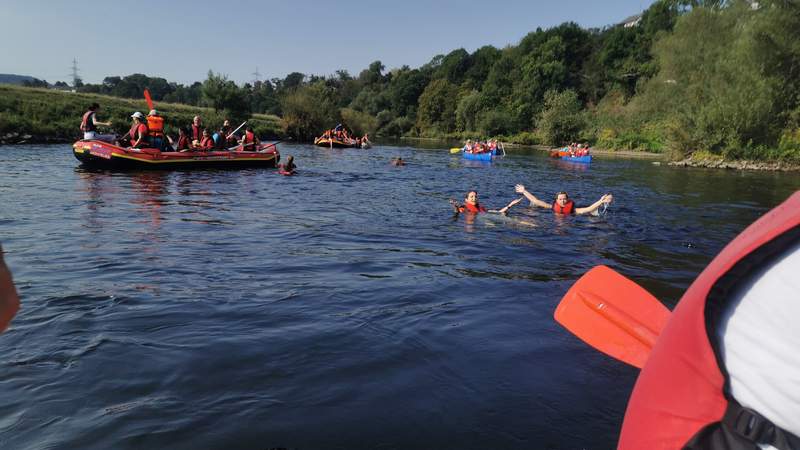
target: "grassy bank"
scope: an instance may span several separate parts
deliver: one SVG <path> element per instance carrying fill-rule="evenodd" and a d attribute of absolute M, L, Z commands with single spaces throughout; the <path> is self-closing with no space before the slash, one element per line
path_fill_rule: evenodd
<path fill-rule="evenodd" d="M 148 109 L 145 99 L 133 100 L 94 94 L 75 93 L 48 89 L 29 88 L 6 85 L 0 85 L 0 140 L 9 135 L 8 143 L 17 142 L 27 135 L 27 142 L 70 142 L 82 137 L 79 127 L 82 115 L 93 101 L 101 105 L 97 120 L 105 122 L 111 121 L 113 125 L 110 130 L 122 135 L 129 129 L 131 121 L 130 116 L 134 111 L 140 111 L 146 114 Z M 221 126 L 226 114 L 212 109 L 177 104 L 157 102 L 155 106 L 165 118 L 167 134 L 177 135 L 177 127 L 190 124 L 194 115 L 200 115 L 205 125 L 213 129 Z M 256 133 L 263 139 L 283 137 L 278 116 L 256 114 L 248 120 L 254 126 Z M 107 132 L 104 126 L 100 131 Z"/>

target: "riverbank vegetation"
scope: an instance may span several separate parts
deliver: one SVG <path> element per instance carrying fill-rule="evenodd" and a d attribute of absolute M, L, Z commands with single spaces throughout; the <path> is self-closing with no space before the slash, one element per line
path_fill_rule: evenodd
<path fill-rule="evenodd" d="M 243 117 L 255 112 L 280 117 L 281 133 L 304 141 L 342 121 L 357 134 L 458 139 L 495 137 L 509 142 L 555 146 L 571 141 L 583 141 L 599 148 L 661 152 L 678 161 L 696 153 L 734 159 L 800 162 L 800 42 L 792 31 L 800 28 L 800 7 L 795 0 L 658 0 L 639 16 L 602 29 L 584 29 L 573 23 L 531 32 L 514 45 L 500 49 L 487 45 L 470 53 L 460 48 L 416 68 L 405 66 L 389 70 L 378 60 L 354 77 L 343 69 L 330 76 L 307 75 L 295 72 L 282 79 L 258 81 L 240 87 L 222 75 L 209 72 L 206 81 L 185 86 L 138 74 L 122 77 L 108 77 L 99 85 L 80 85 L 79 92 L 140 99 L 146 86 L 155 100 L 215 108 L 204 115 L 224 114 Z M 83 111 L 70 110 L 71 119 L 53 113 L 54 121 L 73 120 Z M 34 120 L 12 114 L 5 119 L 0 115 L 0 132 L 6 125 L 3 120 Z"/>
<path fill-rule="evenodd" d="M 96 94 L 78 93 L 50 89 L 0 85 L 0 140 L 10 143 L 23 141 L 34 142 L 70 142 L 82 137 L 79 128 L 81 117 L 91 103 L 96 102 L 102 106 L 97 119 L 104 122 L 112 121 L 112 129 L 102 128 L 101 132 L 113 131 L 121 135 L 127 132 L 131 123 L 130 115 L 135 111 L 148 112 L 147 105 L 141 94 L 136 100 Z M 177 137 L 177 127 L 189 125 L 195 115 L 200 115 L 207 126 L 220 127 L 225 118 L 230 118 L 235 127 L 244 120 L 243 114 L 237 114 L 223 108 L 219 110 L 208 108 L 156 101 L 155 106 L 166 120 L 165 132 Z M 251 117 L 249 122 L 261 138 L 268 139 L 282 135 L 280 119 L 274 115 L 256 114 Z"/>

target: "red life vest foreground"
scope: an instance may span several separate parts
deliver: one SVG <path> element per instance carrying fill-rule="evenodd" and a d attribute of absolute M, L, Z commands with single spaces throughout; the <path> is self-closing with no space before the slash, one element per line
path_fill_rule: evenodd
<path fill-rule="evenodd" d="M 574 203 L 572 200 L 568 200 L 566 204 L 562 207 L 557 201 L 553 201 L 552 208 L 555 213 L 564 214 L 570 214 L 574 213 Z"/>
<path fill-rule="evenodd" d="M 459 211 L 461 212 L 478 213 L 485 212 L 488 210 L 482 206 L 478 204 L 472 205 L 474 204 L 466 203 L 461 207 L 459 207 Z"/>
<path fill-rule="evenodd" d="M 758 449 L 754 442 L 768 443 L 779 449 L 800 448 L 800 439 L 775 426 L 757 412 L 741 407 L 728 393 L 727 371 L 723 365 L 716 337 L 716 330 L 723 312 L 737 286 L 783 251 L 800 240 L 800 191 L 753 223 L 722 250 L 692 284 L 681 299 L 655 345 L 637 381 L 628 405 L 618 447 L 619 450 L 702 449 Z"/>

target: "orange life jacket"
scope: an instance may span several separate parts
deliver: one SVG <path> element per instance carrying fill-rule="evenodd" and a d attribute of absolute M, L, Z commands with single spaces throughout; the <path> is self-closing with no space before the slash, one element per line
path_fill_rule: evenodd
<path fill-rule="evenodd" d="M 164 122 L 163 117 L 157 116 L 148 116 L 147 121 L 148 133 L 152 136 L 159 137 L 163 136 Z"/>
<path fill-rule="evenodd" d="M 557 201 L 553 201 L 552 208 L 555 213 L 564 214 L 574 214 L 574 203 L 572 200 L 568 200 L 566 204 L 562 207 Z"/>
<path fill-rule="evenodd" d="M 90 110 L 83 115 L 80 127 L 80 130 L 84 132 L 89 132 L 96 131 L 96 127 L 94 125 L 93 116 L 96 112 Z"/>

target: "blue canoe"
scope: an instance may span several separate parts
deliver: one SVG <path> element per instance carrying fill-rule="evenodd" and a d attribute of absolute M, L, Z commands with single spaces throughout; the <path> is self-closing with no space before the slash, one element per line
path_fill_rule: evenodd
<path fill-rule="evenodd" d="M 491 161 L 496 154 L 496 150 L 490 152 L 476 153 L 469 153 L 462 150 L 462 155 L 464 159 L 472 160 Z"/>
<path fill-rule="evenodd" d="M 560 157 L 561 160 L 573 162 L 578 163 L 591 163 L 592 159 L 592 155 L 587 155 L 585 156 L 564 156 Z"/>

